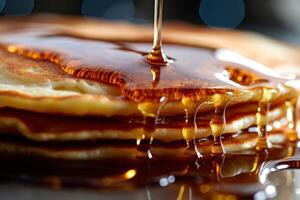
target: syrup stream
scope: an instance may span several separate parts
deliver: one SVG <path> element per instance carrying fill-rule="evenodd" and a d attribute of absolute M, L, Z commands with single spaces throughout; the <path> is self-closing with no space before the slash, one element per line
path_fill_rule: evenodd
<path fill-rule="evenodd" d="M 155 0 L 154 11 L 154 25 L 153 44 L 152 51 L 147 56 L 147 60 L 149 64 L 157 66 L 164 66 L 172 62 L 171 60 L 167 58 L 167 56 L 163 53 L 162 46 L 162 28 L 163 8 L 163 0 Z"/>

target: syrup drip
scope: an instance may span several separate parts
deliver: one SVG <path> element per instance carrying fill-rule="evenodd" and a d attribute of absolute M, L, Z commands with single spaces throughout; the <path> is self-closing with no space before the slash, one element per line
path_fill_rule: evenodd
<path fill-rule="evenodd" d="M 161 71 L 160 66 L 152 66 L 151 68 L 151 72 L 153 77 L 152 80 L 152 84 L 153 88 L 156 88 L 160 81 L 160 75 Z"/>
<path fill-rule="evenodd" d="M 297 120 L 296 115 L 296 100 L 293 101 L 295 102 L 289 101 L 287 101 L 286 104 L 287 109 L 286 113 L 286 117 L 288 120 L 288 125 L 287 136 L 290 141 L 293 142 L 299 139 L 298 138 L 298 137 L 296 129 Z"/>
<path fill-rule="evenodd" d="M 198 106 L 194 112 L 193 118 L 190 117 L 193 116 L 188 113 L 192 113 L 193 107 L 192 109 L 190 101 L 188 98 L 184 98 L 183 100 L 182 98 L 182 103 L 184 106 L 185 116 L 185 120 L 186 128 L 185 126 L 182 130 L 182 136 L 185 141 L 186 141 L 187 149 L 193 149 L 197 158 L 201 158 L 203 156 L 198 148 L 198 145 L 200 141 L 200 140 L 195 139 L 197 138 L 198 127 L 197 120 L 197 116 L 200 108 L 206 104 L 208 102 L 203 102 Z M 194 126 L 192 127 L 191 128 L 190 124 L 192 120 Z"/>
<path fill-rule="evenodd" d="M 163 97 L 160 100 L 160 104 L 157 108 L 154 119 L 153 117 L 145 116 L 145 123 L 144 121 L 145 126 L 144 129 L 147 134 L 145 136 L 144 134 L 142 138 L 137 138 L 137 150 L 141 153 L 141 157 L 147 157 L 150 159 L 154 158 L 153 157 L 151 150 L 151 147 L 155 138 L 154 137 L 153 132 L 159 122 L 164 119 L 160 118 L 160 113 L 161 111 L 164 107 L 167 102 L 167 99 Z"/>
<path fill-rule="evenodd" d="M 269 108 L 270 104 L 269 103 L 261 102 L 260 102 L 258 107 L 257 116 L 257 128 L 259 139 L 258 137 L 258 142 L 256 148 L 259 151 L 263 151 L 267 149 L 270 145 L 267 140 L 266 134 L 267 132 L 267 125 Z"/>
<path fill-rule="evenodd" d="M 267 161 L 268 157 L 268 155 L 262 152 L 256 152 L 255 156 L 254 157 L 254 161 L 251 169 L 251 173 L 255 174 L 256 175 L 258 176 L 254 179 L 258 179 L 259 177 L 259 175 L 261 168 L 266 161 Z"/>
<path fill-rule="evenodd" d="M 267 138 L 267 134 L 268 116 L 269 110 L 272 99 L 274 99 L 275 96 L 278 96 L 279 91 L 275 89 L 271 89 L 265 88 L 263 89 L 262 90 L 262 97 L 259 103 L 258 104 L 258 108 L 256 116 L 257 118 L 257 128 L 259 139 L 258 137 L 258 142 L 256 148 L 259 151 L 263 151 L 267 149 L 271 145 L 268 141 Z"/>
<path fill-rule="evenodd" d="M 194 146 L 195 145 L 191 144 L 191 141 L 195 139 L 195 134 L 196 134 L 194 130 L 190 127 L 189 128 L 190 118 L 189 113 L 191 112 L 190 109 L 189 104 L 189 100 L 187 98 L 183 98 L 181 102 L 183 104 L 184 108 L 184 110 L 185 116 L 184 116 L 186 128 L 185 126 L 182 130 L 182 134 L 183 138 L 186 142 L 187 147 L 188 149 Z"/>
<path fill-rule="evenodd" d="M 195 111 L 193 120 L 194 124 L 194 131 L 195 135 L 193 139 L 193 142 L 195 149 L 196 154 L 198 158 L 201 158 L 202 156 L 201 152 L 198 148 L 197 144 L 196 143 L 196 135 L 198 132 L 197 117 L 198 113 L 200 108 L 206 104 L 206 102 L 201 103 L 198 107 L 197 107 Z"/>
<path fill-rule="evenodd" d="M 151 150 L 151 146 L 153 142 L 154 139 L 153 132 L 155 130 L 156 120 L 155 118 L 145 116 L 144 119 L 144 125 L 145 123 L 144 129 L 146 130 L 142 137 L 137 139 L 137 143 L 138 157 L 152 159 L 153 157 Z"/>
<path fill-rule="evenodd" d="M 210 122 L 210 126 L 212 134 L 214 138 L 214 143 L 212 146 L 211 152 L 214 154 L 221 154 L 225 153 L 224 150 L 222 143 L 222 139 L 221 134 L 223 131 L 226 125 L 226 118 L 225 116 L 226 108 L 228 104 L 228 102 L 227 102 L 229 98 L 226 98 L 226 96 L 216 94 L 216 95 L 213 96 L 214 101 L 215 111 L 212 119 Z M 225 104 L 225 108 L 224 106 Z"/>

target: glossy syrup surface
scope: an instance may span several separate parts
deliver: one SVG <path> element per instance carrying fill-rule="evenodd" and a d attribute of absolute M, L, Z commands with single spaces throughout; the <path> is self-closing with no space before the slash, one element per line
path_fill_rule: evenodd
<path fill-rule="evenodd" d="M 166 66 L 152 65 L 148 63 L 146 57 L 151 47 L 151 43 L 144 43 L 114 42 L 94 40 L 67 35 L 58 34 L 56 29 L 51 30 L 51 26 L 45 30 L 41 29 L 26 28 L 13 31 L 6 35 L 1 35 L 0 44 L 10 52 L 22 55 L 33 59 L 50 61 L 56 64 L 65 72 L 76 77 L 94 80 L 102 83 L 116 86 L 120 88 L 123 96 L 135 101 L 159 101 L 163 96 L 170 101 L 175 100 L 181 100 L 185 97 L 198 100 L 208 95 L 219 93 L 223 94 L 229 91 L 243 90 L 263 84 L 267 84 L 276 87 L 276 84 L 286 82 L 282 77 L 268 75 L 261 69 L 253 65 L 246 66 L 237 64 L 223 57 L 228 57 L 228 51 L 217 51 L 204 48 L 174 45 L 175 44 L 165 44 L 165 49 L 174 61 Z"/>

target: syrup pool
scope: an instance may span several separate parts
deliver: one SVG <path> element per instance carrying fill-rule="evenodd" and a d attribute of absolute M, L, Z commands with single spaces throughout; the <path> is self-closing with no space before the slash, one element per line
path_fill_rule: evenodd
<path fill-rule="evenodd" d="M 123 194 L 123 198 L 128 199 L 160 199 L 162 195 L 167 198 L 174 199 L 269 199 L 282 196 L 281 192 L 286 195 L 285 189 L 291 191 L 286 198 L 293 199 L 297 198 L 297 171 L 290 171 L 293 169 L 299 169 L 299 164 L 297 143 L 288 143 L 290 144 L 279 145 L 269 150 L 268 154 L 258 153 L 253 152 L 203 157 L 178 160 L 170 158 L 164 159 L 139 159 L 139 161 L 118 160 L 96 161 L 78 161 L 50 159 L 28 156 L 17 157 L 1 154 L 2 165 L 0 167 L 0 174 L 2 182 L 0 189 L 7 184 L 11 184 L 17 181 L 26 183 L 25 187 L 30 188 L 28 183 L 41 186 L 53 188 L 61 193 L 68 193 L 68 188 L 87 188 L 96 190 L 99 198 L 102 195 L 108 195 L 112 198 L 117 198 L 119 194 Z M 88 197 L 94 192 L 80 191 Z M 48 197 L 52 196 L 54 192 L 48 191 Z M 36 186 L 30 190 L 37 190 Z"/>

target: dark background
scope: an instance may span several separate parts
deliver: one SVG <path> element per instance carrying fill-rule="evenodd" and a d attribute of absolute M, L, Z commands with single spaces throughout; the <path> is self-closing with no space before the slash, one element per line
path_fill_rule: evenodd
<path fill-rule="evenodd" d="M 164 10 L 164 19 L 169 20 L 184 21 L 189 23 L 200 24 L 215 27 L 235 28 L 242 29 L 252 30 L 264 33 L 276 37 L 288 40 L 293 36 L 298 38 L 300 27 L 300 0 L 164 0 L 165 9 Z M 87 17 L 93 17 L 105 19 L 129 21 L 135 23 L 152 23 L 153 13 L 153 8 L 154 0 L 0 0 L 0 16 L 20 16 L 41 13 L 52 13 L 74 15 L 81 15 Z"/>

